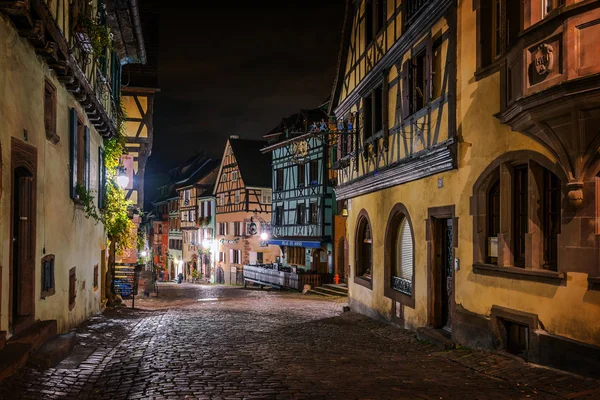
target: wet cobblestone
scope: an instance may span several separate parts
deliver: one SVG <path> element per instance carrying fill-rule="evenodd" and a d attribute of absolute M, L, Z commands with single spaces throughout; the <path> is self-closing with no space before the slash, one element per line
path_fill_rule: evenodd
<path fill-rule="evenodd" d="M 600 399 L 599 382 L 536 366 L 502 355 L 463 349 L 441 353 L 431 345 L 418 341 L 413 334 L 353 313 L 341 313 L 343 301 L 271 291 L 247 290 L 225 286 L 161 285 L 158 298 L 136 299 L 136 309 L 115 309 L 93 318 L 77 329 L 79 343 L 71 354 L 56 367 L 45 370 L 26 368 L 0 384 L 0 399 L 344 399 Z"/>

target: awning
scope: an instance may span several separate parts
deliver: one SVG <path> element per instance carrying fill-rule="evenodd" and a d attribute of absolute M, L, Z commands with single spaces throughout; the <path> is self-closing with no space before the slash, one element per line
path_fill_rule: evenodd
<path fill-rule="evenodd" d="M 287 246 L 299 247 L 312 248 L 320 248 L 321 246 L 321 242 L 319 241 L 304 241 L 284 240 L 272 239 L 267 242 L 272 245 Z"/>

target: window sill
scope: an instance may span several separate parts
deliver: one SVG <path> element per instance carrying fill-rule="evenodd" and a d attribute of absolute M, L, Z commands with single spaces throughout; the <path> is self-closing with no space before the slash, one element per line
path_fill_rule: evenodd
<path fill-rule="evenodd" d="M 564 272 L 559 272 L 535 269 L 528 269 L 516 267 L 501 267 L 489 264 L 473 264 L 473 273 L 477 274 L 507 278 L 526 280 L 543 283 L 555 284 L 559 285 L 566 281 L 566 276 Z"/>
<path fill-rule="evenodd" d="M 42 291 L 41 294 L 41 299 L 46 299 L 46 298 L 51 296 L 55 294 L 55 288 L 52 288 L 46 291 Z"/>
<path fill-rule="evenodd" d="M 487 77 L 495 73 L 500 71 L 503 60 L 503 56 L 501 56 L 501 57 L 490 64 L 488 66 L 477 69 L 474 75 L 476 80 L 477 81 L 478 81 Z"/>
<path fill-rule="evenodd" d="M 404 305 L 413 309 L 415 308 L 415 300 L 414 295 L 410 296 L 406 294 L 396 290 L 390 287 L 386 287 L 384 291 L 384 296 L 392 300 L 400 303 Z"/>
<path fill-rule="evenodd" d="M 362 286 L 370 290 L 372 290 L 372 280 L 367 279 L 362 277 L 356 277 L 355 275 L 354 279 L 354 283 L 358 285 Z"/>
<path fill-rule="evenodd" d="M 600 276 L 594 277 L 592 277 L 588 276 L 588 290 L 600 291 Z"/>

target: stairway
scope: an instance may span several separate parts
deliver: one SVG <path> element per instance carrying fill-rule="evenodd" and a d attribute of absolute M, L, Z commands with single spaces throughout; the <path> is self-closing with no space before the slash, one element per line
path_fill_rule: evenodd
<path fill-rule="evenodd" d="M 346 284 L 326 284 L 311 289 L 306 292 L 309 293 L 314 294 L 326 297 L 348 297 L 348 288 Z"/>
<path fill-rule="evenodd" d="M 55 335 L 57 331 L 57 322 L 54 320 L 39 321 L 28 327 L 9 339 L 0 350 L 0 381 L 16 371 L 26 363 L 30 355 Z"/>

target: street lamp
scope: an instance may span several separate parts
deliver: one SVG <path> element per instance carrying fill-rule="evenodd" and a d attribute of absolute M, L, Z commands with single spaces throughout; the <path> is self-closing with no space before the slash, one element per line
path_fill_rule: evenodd
<path fill-rule="evenodd" d="M 128 186 L 129 182 L 129 178 L 126 172 L 124 167 L 120 166 L 122 167 L 119 167 L 119 171 L 117 177 L 117 182 L 121 189 L 125 189 Z"/>
<path fill-rule="evenodd" d="M 211 241 L 207 239 L 205 239 L 204 241 L 203 239 L 202 245 L 204 249 L 209 249 L 211 246 Z"/>
<path fill-rule="evenodd" d="M 141 252 L 141 256 L 144 257 L 146 257 L 148 253 L 147 254 L 147 250 L 146 252 L 145 250 Z"/>
<path fill-rule="evenodd" d="M 269 236 L 266 232 L 262 232 L 260 235 L 260 237 L 262 241 L 266 241 L 269 237 Z"/>

